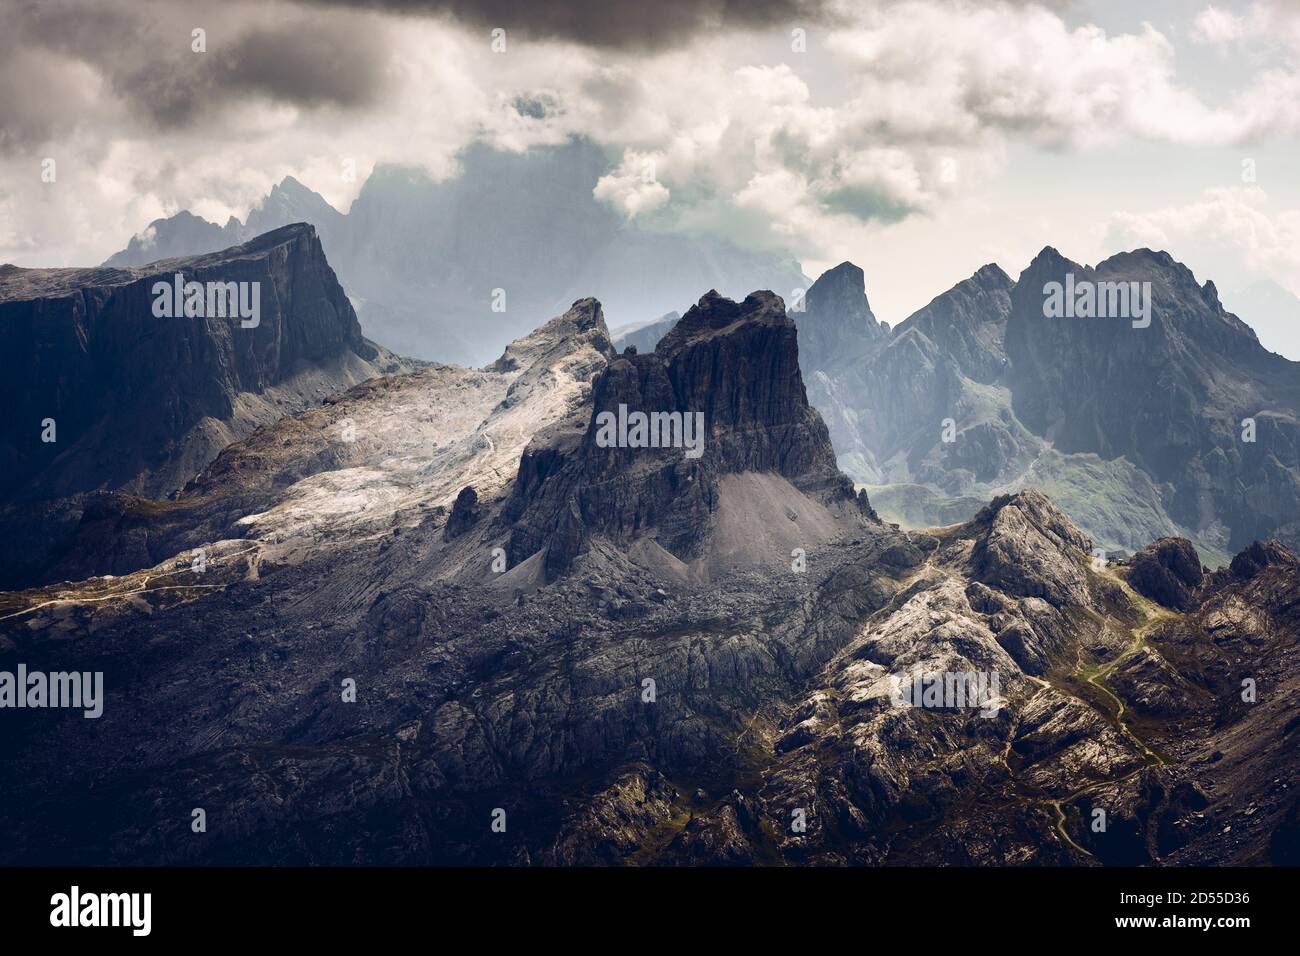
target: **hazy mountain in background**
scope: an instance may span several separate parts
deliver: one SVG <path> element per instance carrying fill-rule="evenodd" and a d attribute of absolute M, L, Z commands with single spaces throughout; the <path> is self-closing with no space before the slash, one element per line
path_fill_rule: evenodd
<path fill-rule="evenodd" d="M 1225 297 L 1226 305 L 1238 314 L 1248 317 L 1250 325 L 1264 347 L 1293 360 L 1300 360 L 1300 298 L 1271 280 L 1262 280 L 1237 291 L 1233 294 Z"/>
<path fill-rule="evenodd" d="M 635 323 L 611 330 L 611 340 L 616 350 L 621 351 L 629 346 L 635 347 L 638 352 L 653 351 L 662 337 L 681 319 L 680 313 L 673 311 L 651 322 Z"/>
<path fill-rule="evenodd" d="M 601 149 L 587 140 L 575 139 L 564 145 L 511 153 L 475 144 L 460 156 L 460 175 L 436 182 L 419 169 L 378 166 L 345 215 L 291 177 L 284 180 L 241 223 L 234 218 L 221 227 L 184 212 L 154 223 L 104 264 L 115 266 L 138 265 L 161 258 L 214 251 L 291 222 L 311 222 L 358 313 L 365 334 L 395 351 L 416 357 L 476 365 L 492 360 L 507 343 L 584 296 L 596 296 L 619 325 L 646 321 L 693 304 L 701 288 L 741 297 L 754 289 L 771 289 L 786 298 L 809 283 L 795 261 L 739 248 L 723 240 L 652 231 L 629 221 L 591 194 L 597 182 L 613 165 Z M 493 311 L 494 302 L 504 302 L 505 312 Z"/>
<path fill-rule="evenodd" d="M 802 310 L 791 310 L 798 324 L 802 362 L 808 367 L 826 369 L 852 364 L 872 351 L 889 335 L 889 326 L 875 318 L 864 290 L 864 274 L 860 268 L 848 261 L 825 272 L 805 294 Z"/>
<path fill-rule="evenodd" d="M 842 467 L 869 488 L 881 515 L 910 524 L 944 524 L 970 516 L 989 497 L 1032 485 L 1047 491 L 1078 524 L 1108 550 L 1132 551 L 1162 534 L 1185 534 L 1215 563 L 1256 538 L 1275 535 L 1294 544 L 1300 534 L 1300 366 L 1266 350 L 1244 322 L 1224 309 L 1212 283 L 1198 284 L 1189 270 L 1166 254 L 1144 250 L 1112 256 L 1094 269 L 1073 263 L 1047 247 L 1014 283 L 998 266 L 986 266 L 881 337 L 872 330 L 803 365 L 811 402 L 826 416 Z M 1121 319 L 1044 318 L 1043 286 L 1071 273 L 1079 280 L 1151 282 L 1153 304 L 1151 327 L 1137 330 Z M 820 298 L 845 303 L 836 310 L 848 329 L 857 324 L 860 277 L 839 267 L 819 279 L 809 291 L 809 312 L 797 322 L 827 324 L 811 305 Z M 1243 440 L 1243 419 L 1254 420 L 1254 442 Z"/>

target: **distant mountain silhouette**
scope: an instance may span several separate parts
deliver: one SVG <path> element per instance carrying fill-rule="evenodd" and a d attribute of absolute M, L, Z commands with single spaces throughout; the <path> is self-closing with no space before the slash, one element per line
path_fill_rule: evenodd
<path fill-rule="evenodd" d="M 1271 280 L 1261 280 L 1224 297 L 1227 307 L 1239 314 L 1248 317 L 1249 323 L 1264 347 L 1292 360 L 1300 361 L 1300 298 Z"/>
<path fill-rule="evenodd" d="M 745 250 L 726 241 L 642 228 L 593 196 L 593 187 L 614 165 L 598 146 L 577 138 L 563 145 L 510 153 L 475 144 L 460 156 L 460 175 L 436 182 L 423 171 L 392 166 L 377 167 L 345 215 L 293 178 L 284 179 L 250 214 L 245 224 L 234 218 L 221 227 L 184 212 L 152 223 L 104 265 L 141 265 L 155 259 L 214 251 L 291 222 L 313 223 L 368 336 L 397 352 L 419 358 L 478 365 L 493 359 L 507 343 L 584 296 L 597 296 L 616 325 L 646 321 L 693 304 L 702 288 L 740 297 L 757 288 L 770 289 L 786 299 L 809 283 L 794 260 Z"/>

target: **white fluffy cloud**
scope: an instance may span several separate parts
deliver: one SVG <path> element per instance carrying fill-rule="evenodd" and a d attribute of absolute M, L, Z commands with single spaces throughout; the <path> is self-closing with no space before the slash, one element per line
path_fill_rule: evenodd
<path fill-rule="evenodd" d="M 1215 277 L 1219 284 L 1238 286 L 1263 277 L 1273 278 L 1296 294 L 1300 294 L 1300 208 L 1270 213 L 1267 193 L 1257 186 L 1234 186 L 1208 189 L 1196 202 L 1142 213 L 1115 213 L 1109 221 L 1107 241 L 1112 248 L 1146 247 L 1173 250 L 1191 264 L 1215 262 Z"/>
<path fill-rule="evenodd" d="M 1246 32 L 1246 18 L 1235 15 L 1229 11 L 1210 5 L 1198 14 L 1194 21 L 1192 33 L 1193 38 L 1199 42 L 1214 44 L 1224 44 L 1240 39 Z"/>
<path fill-rule="evenodd" d="M 662 154 L 645 154 L 630 150 L 624 156 L 622 163 L 616 171 L 600 178 L 595 186 L 594 193 L 597 198 L 607 202 L 624 212 L 629 219 L 661 207 L 668 201 L 670 191 L 657 180 L 657 165 L 663 158 Z"/>
<path fill-rule="evenodd" d="M 1261 43 L 1290 49 L 1293 54 L 1300 53 L 1300 5 L 1293 0 L 1254 0 L 1239 14 L 1211 4 L 1199 12 L 1193 20 L 1191 35 L 1196 42 L 1222 46 L 1245 43 Z"/>

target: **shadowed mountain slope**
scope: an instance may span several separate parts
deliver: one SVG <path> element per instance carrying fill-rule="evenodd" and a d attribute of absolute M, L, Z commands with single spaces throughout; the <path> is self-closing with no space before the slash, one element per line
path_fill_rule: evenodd
<path fill-rule="evenodd" d="M 146 268 L 56 269 L 0 268 L 0 334 L 4 340 L 0 485 L 6 504 L 3 525 L 25 547 L 7 554 L 4 577 L 12 581 L 34 571 L 69 523 L 76 521 L 87 493 L 118 490 L 159 498 L 183 486 L 226 446 L 262 425 L 372 376 L 405 367 L 402 361 L 364 339 L 357 321 L 311 226 L 300 224 L 279 229 L 222 252 L 157 262 Z M 158 316 L 157 283 L 173 288 L 178 273 L 185 283 L 230 286 L 257 314 L 231 316 L 208 306 L 215 301 L 205 292 L 197 315 Z"/>

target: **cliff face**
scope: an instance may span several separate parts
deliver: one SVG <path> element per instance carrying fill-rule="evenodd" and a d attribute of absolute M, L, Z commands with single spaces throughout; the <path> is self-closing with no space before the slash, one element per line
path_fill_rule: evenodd
<path fill-rule="evenodd" d="M 12 520 L 14 508 L 46 509 L 41 522 L 49 524 L 49 504 L 99 490 L 123 490 L 157 497 L 173 492 L 196 474 L 226 445 L 266 423 L 400 363 L 363 339 L 355 313 L 325 258 L 313 227 L 301 224 L 280 229 L 219 253 L 161 261 L 141 269 L 1 269 L 0 278 L 0 399 L 4 425 L 0 438 L 0 489 Z M 189 282 L 234 284 L 250 308 L 242 315 L 156 316 L 155 283 L 172 284 L 178 272 Z"/>
<path fill-rule="evenodd" d="M 515 524 L 508 551 L 514 564 L 545 548 L 545 568 L 551 576 L 568 569 L 591 535 L 599 534 L 624 543 L 647 535 L 676 559 L 688 562 L 707 553 L 721 503 L 721 478 L 747 472 L 777 474 L 795 492 L 828 507 L 848 507 L 854 501 L 851 482 L 838 471 L 826 427 L 807 401 L 799 366 L 795 329 L 780 298 L 769 292 L 754 293 L 738 304 L 711 291 L 664 336 L 653 353 L 617 356 L 593 382 L 591 417 L 572 420 L 536 438 L 522 457 L 514 496 L 505 509 L 505 519 Z M 624 443 L 617 424 L 636 414 L 669 416 L 682 423 L 682 440 L 667 447 L 638 447 L 635 437 Z"/>

